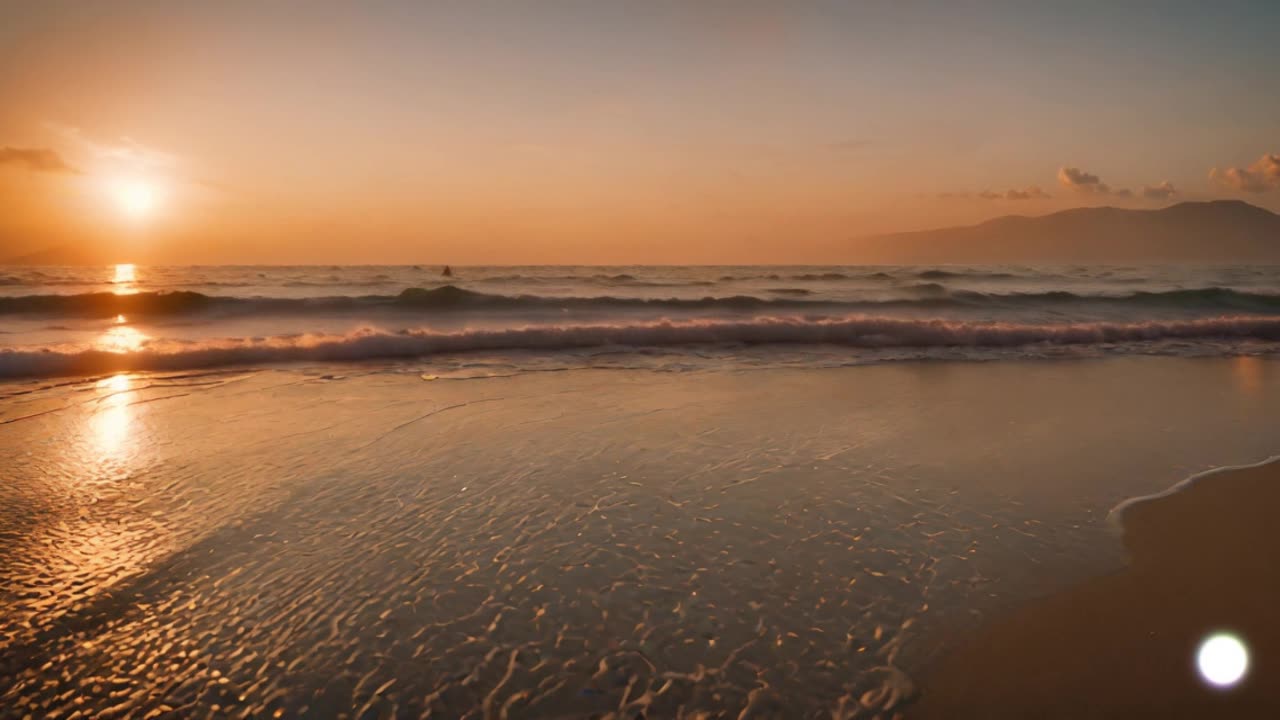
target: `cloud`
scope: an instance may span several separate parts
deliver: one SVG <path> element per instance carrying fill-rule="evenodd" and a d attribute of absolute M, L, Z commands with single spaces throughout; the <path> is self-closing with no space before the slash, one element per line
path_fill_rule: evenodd
<path fill-rule="evenodd" d="M 1038 186 L 1031 186 L 1025 189 L 1011 189 L 1001 192 L 990 190 L 986 190 L 976 193 L 975 197 L 987 200 L 1008 200 L 1012 201 L 1040 199 L 1047 199 L 1051 197 Z M 967 193 L 960 194 L 945 194 L 942 196 L 968 197 Z"/>
<path fill-rule="evenodd" d="M 1223 170 L 1214 167 L 1209 173 L 1209 177 L 1223 185 L 1240 191 L 1257 193 L 1280 188 L 1280 154 L 1268 154 L 1263 155 L 1247 168 L 1230 167 Z"/>
<path fill-rule="evenodd" d="M 52 124 L 46 126 L 63 136 L 67 141 L 77 144 L 83 151 L 96 160 L 123 164 L 136 168 L 159 168 L 172 167 L 179 162 L 179 156 L 146 145 L 128 136 L 121 136 L 113 140 L 105 141 L 91 137 L 78 127 Z"/>
<path fill-rule="evenodd" d="M 1166 180 L 1155 186 L 1143 185 L 1142 194 L 1146 199 L 1163 200 L 1171 199 L 1176 196 L 1178 192 L 1170 181 Z"/>
<path fill-rule="evenodd" d="M 1111 192 L 1110 187 L 1101 181 L 1100 177 L 1089 173 L 1075 167 L 1063 167 L 1058 170 L 1058 180 L 1063 186 L 1083 193 L 1100 194 L 1107 194 Z"/>
<path fill-rule="evenodd" d="M 1132 190 L 1125 188 L 1119 188 L 1113 189 L 1098 176 L 1087 172 L 1075 167 L 1064 166 L 1059 169 L 1057 176 L 1060 184 L 1082 194 L 1109 195 L 1120 198 L 1131 198 L 1134 194 Z"/>
<path fill-rule="evenodd" d="M 115 144 L 96 145 L 96 151 L 104 158 L 121 160 L 139 166 L 171 166 L 177 162 L 177 157 L 172 154 L 147 146 L 127 136 L 121 136 Z"/>
<path fill-rule="evenodd" d="M 1147 199 L 1166 200 L 1176 196 L 1178 192 L 1172 183 L 1166 180 L 1156 185 L 1144 185 L 1141 190 L 1136 192 L 1128 188 L 1112 188 L 1098 176 L 1076 167 L 1064 166 L 1058 169 L 1057 177 L 1061 185 L 1082 194 L 1114 197 L 1118 199 L 1129 200 L 1140 194 Z M 973 198 L 988 200 L 1019 201 L 1049 199 L 1053 197 L 1039 186 L 1033 185 L 1022 189 L 1014 188 L 1003 191 L 988 189 L 976 193 L 962 192 L 947 192 L 937 193 L 936 197 L 942 199 Z M 1277 163 L 1271 171 L 1278 178 L 1276 182 L 1280 185 L 1280 156 L 1270 156 Z M 1261 162 L 1254 165 L 1256 170 Z"/>
<path fill-rule="evenodd" d="M 0 165 L 10 165 L 23 167 L 30 171 L 56 173 L 79 174 L 79 170 L 68 164 L 56 151 L 46 148 L 25 148 L 3 147 L 0 151 Z"/>
<path fill-rule="evenodd" d="M 1052 197 L 1043 191 L 1039 186 L 1031 186 L 1023 190 L 1011 189 L 1005 192 L 1004 199 L 1009 200 L 1020 200 L 1047 199 Z"/>

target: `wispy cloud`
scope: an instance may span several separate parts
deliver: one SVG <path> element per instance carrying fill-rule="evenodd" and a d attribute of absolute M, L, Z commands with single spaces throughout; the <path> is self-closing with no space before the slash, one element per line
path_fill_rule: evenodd
<path fill-rule="evenodd" d="M 1178 192 L 1170 181 L 1166 180 L 1155 186 L 1148 185 L 1144 185 L 1142 191 L 1143 196 L 1148 199 L 1159 200 L 1167 200 L 1176 196 Z"/>
<path fill-rule="evenodd" d="M 1003 198 L 1007 200 L 1026 200 L 1047 199 L 1052 197 L 1044 191 L 1038 186 L 1031 186 L 1023 190 L 1009 189 L 1004 193 Z"/>
<path fill-rule="evenodd" d="M 177 155 L 149 146 L 127 136 L 107 140 L 91 137 L 78 127 L 58 125 L 49 125 L 47 126 L 61 134 L 70 141 L 80 146 L 88 155 L 97 160 L 120 163 L 137 168 L 161 168 L 170 167 L 177 164 L 180 159 Z"/>
<path fill-rule="evenodd" d="M 0 151 L 0 166 L 6 165 L 22 167 L 30 171 L 41 172 L 71 174 L 79 174 L 80 171 L 65 161 L 60 154 L 50 148 L 28 148 L 2 147 Z"/>
<path fill-rule="evenodd" d="M 1240 191 L 1257 193 L 1280 188 L 1280 154 L 1267 153 L 1263 155 L 1247 168 L 1231 167 L 1221 170 L 1214 168 L 1209 172 L 1209 177 L 1223 185 Z"/>
<path fill-rule="evenodd" d="M 937 193 L 936 197 L 940 199 L 954 199 L 975 198 L 985 200 L 1005 200 L 1014 201 L 1048 199 L 1052 197 L 1038 186 L 1030 186 L 1025 189 L 1009 189 L 1003 192 L 988 189 L 976 193 L 964 192 L 945 192 Z"/>

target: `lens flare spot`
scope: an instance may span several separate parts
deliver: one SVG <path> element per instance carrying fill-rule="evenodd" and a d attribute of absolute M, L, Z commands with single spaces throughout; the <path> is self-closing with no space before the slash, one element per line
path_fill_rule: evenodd
<path fill-rule="evenodd" d="M 1221 688 L 1228 688 L 1237 684 L 1244 676 L 1248 670 L 1249 658 L 1247 649 L 1240 639 L 1230 634 L 1220 633 L 1209 637 L 1202 642 L 1197 653 L 1197 664 L 1199 672 L 1205 681 L 1214 686 Z"/>

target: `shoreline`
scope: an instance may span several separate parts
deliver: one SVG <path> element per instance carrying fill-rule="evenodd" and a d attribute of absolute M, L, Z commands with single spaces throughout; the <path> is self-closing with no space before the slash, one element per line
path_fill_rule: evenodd
<path fill-rule="evenodd" d="M 315 336 L 324 340 L 313 345 L 224 347 L 214 346 L 192 352 L 221 357 L 242 350 L 250 356 L 211 363 L 184 361 L 182 353 L 126 353 L 97 349 L 69 353 L 0 349 L 0 386 L 49 382 L 60 384 L 86 382 L 124 374 L 143 377 L 178 373 L 189 374 L 249 373 L 275 371 L 304 373 L 317 368 L 336 369 L 347 375 L 364 375 L 390 371 L 403 371 L 410 374 L 429 371 L 443 379 L 477 379 L 485 376 L 450 376 L 446 373 L 481 362 L 496 362 L 512 369 L 512 374 L 545 372 L 615 370 L 667 372 L 663 365 L 574 365 L 569 361 L 592 356 L 584 353 L 607 350 L 611 345 L 567 347 L 559 350 L 564 365 L 512 365 L 531 349 L 479 349 L 421 353 L 416 351 L 363 357 L 331 337 Z M 824 342 L 808 344 L 762 343 L 729 347 L 735 352 L 747 349 L 737 360 L 746 360 L 726 366 L 690 366 L 688 372 L 730 372 L 797 369 L 794 358 L 783 353 L 798 351 L 826 352 L 833 349 L 849 354 L 848 361 L 834 362 L 817 356 L 810 371 L 898 365 L 1001 364 L 1068 363 L 1152 358 L 1182 361 L 1255 361 L 1280 364 L 1280 355 L 1273 351 L 1255 352 L 1240 350 L 1208 353 L 1138 352 L 1089 354 L 1092 346 L 1073 344 L 1043 344 L 981 347 L 959 345 L 930 347 L 901 346 L 863 347 Z M 714 347 L 714 342 L 679 346 L 647 345 L 621 345 L 623 352 L 606 352 L 610 359 L 625 355 L 646 360 L 654 350 L 675 356 L 682 351 Z M 33 358 L 43 363 L 53 360 L 61 366 L 30 370 L 10 368 L 20 360 Z M 368 331 L 350 334 L 358 341 L 394 338 L 403 334 Z M 772 352 L 780 353 L 772 365 L 759 365 L 752 362 Z M 734 356 L 727 354 L 716 359 L 732 363 Z M 694 351 L 686 359 L 706 359 Z M 140 357 L 148 362 L 129 362 Z"/>
<path fill-rule="evenodd" d="M 1224 465 L 1207 469 L 1184 478 L 1163 491 L 1151 494 L 1138 496 L 1125 500 L 1115 506 L 1108 514 L 1108 520 L 1118 532 L 1123 532 L 1123 514 L 1132 507 L 1151 501 L 1157 501 L 1180 492 L 1188 491 L 1204 478 L 1216 475 L 1257 468 L 1280 462 L 1280 454 L 1275 454 L 1257 462 L 1240 464 Z"/>
<path fill-rule="evenodd" d="M 1132 717 L 1147 714 L 1165 718 L 1274 717 L 1280 710 L 1280 635 L 1272 610 L 1280 604 L 1280 571 L 1270 566 L 1270 555 L 1280 549 L 1280 540 L 1270 530 L 1269 512 L 1280 502 L 1280 455 L 1256 463 L 1220 467 L 1197 473 L 1156 494 L 1136 497 L 1118 504 L 1107 519 L 1117 527 L 1130 562 L 1125 567 L 1032 602 L 981 629 L 972 639 L 921 673 L 921 694 L 908 712 L 908 718 Z M 1195 656 L 1202 642 L 1221 632 L 1239 638 L 1249 655 L 1249 669 L 1236 685 L 1218 688 L 1203 678 Z"/>

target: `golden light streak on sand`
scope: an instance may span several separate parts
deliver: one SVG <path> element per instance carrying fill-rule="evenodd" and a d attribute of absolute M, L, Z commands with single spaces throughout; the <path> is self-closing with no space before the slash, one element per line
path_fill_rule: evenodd
<path fill-rule="evenodd" d="M 1245 395 L 1256 396 L 1261 392 L 1266 368 L 1266 361 L 1262 358 L 1254 356 L 1239 356 L 1232 360 L 1232 366 L 1233 376 L 1240 391 Z"/>
<path fill-rule="evenodd" d="M 134 393 L 130 392 L 132 385 L 132 377 L 128 374 L 118 374 L 97 383 L 97 390 L 101 398 L 102 407 L 90 419 L 89 424 L 95 452 L 103 460 L 119 457 L 125 449 L 130 436 L 131 416 L 129 405 Z"/>

